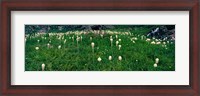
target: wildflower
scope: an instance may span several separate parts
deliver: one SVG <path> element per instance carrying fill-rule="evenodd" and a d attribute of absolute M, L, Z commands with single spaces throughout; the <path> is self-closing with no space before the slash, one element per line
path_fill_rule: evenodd
<path fill-rule="evenodd" d="M 58 37 L 59 41 L 61 38 L 62 37 Z"/>
<path fill-rule="evenodd" d="M 112 39 L 112 36 L 110 36 L 110 39 Z"/>
<path fill-rule="evenodd" d="M 152 40 L 151 44 L 155 44 L 154 40 L 153 42 Z"/>
<path fill-rule="evenodd" d="M 121 55 L 120 57 L 119 55 L 118 60 L 121 61 L 122 59 Z"/>
<path fill-rule="evenodd" d="M 157 64 L 152 65 L 155 67 L 157 67 Z"/>
<path fill-rule="evenodd" d="M 80 38 L 82 42 L 82 35 Z"/>
<path fill-rule="evenodd" d="M 150 41 L 152 39 L 147 38 L 146 41 Z"/>
<path fill-rule="evenodd" d="M 36 50 L 39 50 L 39 47 L 35 47 Z"/>
<path fill-rule="evenodd" d="M 118 35 L 115 36 L 117 40 L 118 36 Z"/>
<path fill-rule="evenodd" d="M 120 51 L 121 48 L 121 45 L 118 45 Z"/>
<path fill-rule="evenodd" d="M 135 41 L 131 41 L 134 43 L 135 43 Z"/>
<path fill-rule="evenodd" d="M 58 48 L 59 50 L 61 47 L 61 45 L 59 45 Z"/>
<path fill-rule="evenodd" d="M 99 56 L 97 60 L 100 62 L 102 60 Z"/>
<path fill-rule="evenodd" d="M 50 44 L 48 42 L 47 47 L 50 48 Z"/>
<path fill-rule="evenodd" d="M 160 40 L 156 39 L 154 40 L 157 42 Z"/>
<path fill-rule="evenodd" d="M 92 41 L 91 45 L 93 49 L 95 44 L 93 42 Z"/>
<path fill-rule="evenodd" d="M 42 66 L 42 70 L 43 72 L 45 68 L 45 64 L 43 62 Z"/>
<path fill-rule="evenodd" d="M 37 40 L 38 44 L 40 41 L 41 40 Z"/>
<path fill-rule="evenodd" d="M 116 41 L 116 46 L 118 46 L 119 42 L 120 41 Z"/>
<path fill-rule="evenodd" d="M 169 41 L 166 42 L 169 43 Z"/>
<path fill-rule="evenodd" d="M 117 40 L 120 42 L 121 42 L 121 39 Z"/>
<path fill-rule="evenodd" d="M 100 38 L 103 38 L 103 34 L 99 35 L 102 37 Z"/>
<path fill-rule="evenodd" d="M 113 40 L 111 37 L 110 41 L 112 42 Z"/>
<path fill-rule="evenodd" d="M 74 40 L 74 35 L 72 38 L 73 42 Z"/>
<path fill-rule="evenodd" d="M 163 42 L 164 46 L 166 43 L 167 42 Z"/>
<path fill-rule="evenodd" d="M 76 40 L 78 42 L 80 38 L 81 37 L 77 37 Z"/>
<path fill-rule="evenodd" d="M 159 58 L 156 58 L 155 61 L 156 64 L 160 63 L 159 62 Z"/>
<path fill-rule="evenodd" d="M 90 37 L 90 40 L 92 40 L 92 37 Z"/>
<path fill-rule="evenodd" d="M 51 40 L 48 42 L 51 43 Z"/>
<path fill-rule="evenodd" d="M 137 40 L 136 36 L 134 39 Z"/>
<path fill-rule="evenodd" d="M 157 42 L 156 44 L 161 44 L 161 42 Z"/>
<path fill-rule="evenodd" d="M 112 56 L 108 56 L 110 57 L 107 59 L 112 60 Z"/>
<path fill-rule="evenodd" d="M 66 38 L 64 41 L 64 45 L 66 42 Z"/>
<path fill-rule="evenodd" d="M 110 42 L 111 40 L 111 47 L 112 45 L 113 39 L 111 37 Z"/>

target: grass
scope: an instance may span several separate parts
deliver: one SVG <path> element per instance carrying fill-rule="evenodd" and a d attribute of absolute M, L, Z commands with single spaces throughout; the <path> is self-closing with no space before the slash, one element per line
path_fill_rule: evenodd
<path fill-rule="evenodd" d="M 44 63 L 45 65 L 45 71 L 175 71 L 175 45 L 173 41 L 157 41 L 162 43 L 160 44 L 151 44 L 152 41 L 156 41 L 155 39 L 151 39 L 148 43 L 144 35 L 149 29 L 142 28 L 138 28 L 128 31 L 132 34 L 126 35 L 122 35 L 128 30 L 124 29 L 119 29 L 111 30 L 110 33 L 117 31 L 122 34 L 118 34 L 118 39 L 116 39 L 115 34 L 110 34 L 106 33 L 103 38 L 98 34 L 93 33 L 77 35 L 82 37 L 82 41 L 79 41 L 77 47 L 76 34 L 60 35 L 59 37 L 59 33 L 53 35 L 45 34 L 34 36 L 29 35 L 26 39 L 25 54 L 25 71 L 41 71 L 42 69 L 41 65 Z M 120 51 L 117 45 L 116 47 L 115 42 L 120 39 L 122 40 L 118 43 L 122 46 Z M 157 67 L 154 67 L 156 57 L 160 59 Z M 113 47 L 110 46 L 110 36 L 114 37 L 113 38 Z M 94 53 L 93 55 L 91 43 L 93 42 L 95 43 L 94 49 Z M 118 56 L 123 56 L 121 61 L 118 60 Z M 47 47 L 48 42 L 50 44 L 51 48 Z M 112 60 L 107 59 L 110 56 L 112 56 Z M 102 60 L 99 62 L 97 59 L 100 57 Z M 137 40 L 131 40 L 131 38 L 137 38 Z M 39 50 L 34 49 L 39 46 Z M 61 45 L 60 50 L 57 46 Z M 71 39 L 74 35 L 74 41 Z M 163 42 L 167 42 L 164 45 Z M 92 40 L 89 38 L 92 37 Z M 66 40 L 66 43 L 63 41 Z M 165 46 L 167 47 L 162 47 Z"/>

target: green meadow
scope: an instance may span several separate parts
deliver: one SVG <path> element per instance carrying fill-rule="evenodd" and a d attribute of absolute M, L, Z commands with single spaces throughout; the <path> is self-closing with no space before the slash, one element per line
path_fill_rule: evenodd
<path fill-rule="evenodd" d="M 129 28 L 120 27 L 110 30 L 92 31 L 88 32 L 88 31 L 77 30 L 62 32 L 34 33 L 36 34 L 26 34 L 25 43 L 25 71 L 42 71 L 42 65 L 43 67 L 43 71 L 175 71 L 175 42 L 171 40 L 162 40 L 155 38 L 147 38 L 146 35 L 150 29 L 146 27 L 139 27 Z"/>

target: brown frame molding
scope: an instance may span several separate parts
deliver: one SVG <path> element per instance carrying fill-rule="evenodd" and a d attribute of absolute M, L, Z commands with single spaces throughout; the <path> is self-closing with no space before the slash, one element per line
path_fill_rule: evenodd
<path fill-rule="evenodd" d="M 0 95 L 9 96 L 28 96 L 26 95 L 33 96 L 47 96 L 70 95 L 121 95 L 154 96 L 186 96 L 200 96 L 200 77 L 199 52 L 199 37 L 200 27 L 199 29 L 200 23 L 199 18 L 200 14 L 199 10 L 200 0 L 84 0 L 84 4 L 82 0 L 33 0 L 35 1 L 27 0 L 3 0 L 1 3 L 0 42 L 0 81 L 1 88 Z M 32 11 L 36 10 L 41 11 L 55 11 L 59 10 L 72 11 L 116 11 L 160 11 L 190 11 L 190 86 L 182 86 L 170 85 L 166 86 L 162 85 L 160 86 L 156 85 L 146 86 L 144 85 L 138 86 L 116 85 L 113 86 L 109 85 L 100 85 L 102 86 L 94 85 L 83 85 L 85 86 L 77 85 L 76 86 L 70 85 L 71 86 L 65 85 L 61 86 L 57 85 L 53 86 L 52 85 L 46 86 L 39 85 L 29 86 L 30 85 L 25 86 L 21 86 L 17 85 L 18 86 L 11 85 L 11 40 L 11 11 L 18 11 L 16 10 L 27 11 Z"/>

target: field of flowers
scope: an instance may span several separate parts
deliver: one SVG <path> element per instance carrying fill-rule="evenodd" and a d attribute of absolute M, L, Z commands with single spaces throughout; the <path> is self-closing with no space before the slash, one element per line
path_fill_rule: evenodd
<path fill-rule="evenodd" d="M 140 34 L 137 32 L 116 31 L 104 30 L 102 31 L 94 31 L 90 32 L 80 31 L 72 31 L 61 33 L 38 33 L 34 35 L 26 34 L 25 43 L 25 70 L 28 71 L 43 71 L 41 70 L 48 71 L 175 71 L 175 42 L 170 40 L 162 40 L 154 38 L 147 38 L 144 34 Z"/>

